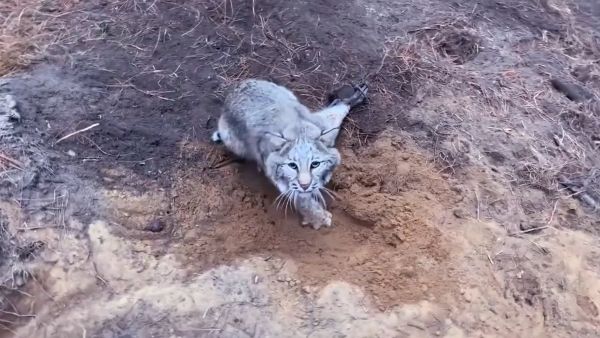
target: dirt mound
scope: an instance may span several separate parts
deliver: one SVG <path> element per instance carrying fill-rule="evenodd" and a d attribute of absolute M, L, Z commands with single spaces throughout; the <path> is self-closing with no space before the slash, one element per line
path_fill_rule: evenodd
<path fill-rule="evenodd" d="M 343 152 L 344 162 L 332 185 L 339 200 L 332 203 L 335 220 L 335 229 L 317 232 L 302 227 L 290 209 L 286 218 L 284 212 L 275 208 L 273 190 L 253 168 L 235 167 L 210 172 L 199 168 L 184 170 L 175 190 L 176 198 L 173 206 L 176 221 L 185 240 L 177 246 L 187 265 L 224 264 L 252 254 L 277 255 L 291 259 L 297 264 L 299 276 L 305 282 L 321 285 L 332 279 L 352 280 L 374 294 L 379 305 L 387 306 L 420 299 L 429 294 L 443 293 L 452 286 L 452 276 L 446 267 L 449 248 L 437 225 L 449 213 L 433 195 L 444 196 L 444 202 L 455 198 L 441 178 L 429 167 L 424 159 L 404 147 L 398 139 L 387 136 L 379 140 L 369 149 L 356 154 L 350 150 Z M 433 186 L 434 191 L 423 190 L 424 185 Z M 392 186 L 395 191 L 385 191 Z"/>

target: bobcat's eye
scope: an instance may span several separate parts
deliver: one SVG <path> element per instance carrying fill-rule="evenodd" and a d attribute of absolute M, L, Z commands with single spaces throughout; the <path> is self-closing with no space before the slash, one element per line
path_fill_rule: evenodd
<path fill-rule="evenodd" d="M 293 169 L 295 170 L 299 169 L 298 168 L 296 164 L 292 162 L 293 163 L 288 163 L 288 166 Z"/>
<path fill-rule="evenodd" d="M 311 168 L 313 169 L 318 167 L 319 166 L 321 162 L 317 161 L 313 161 L 311 164 Z"/>

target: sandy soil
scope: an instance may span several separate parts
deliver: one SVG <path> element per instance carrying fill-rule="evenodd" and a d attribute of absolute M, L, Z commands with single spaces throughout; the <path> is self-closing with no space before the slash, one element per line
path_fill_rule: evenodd
<path fill-rule="evenodd" d="M 31 45 L 18 49 L 28 60 L 1 66 L 0 90 L 0 275 L 1 279 L 0 326 L 2 337 L 593 337 L 600 331 L 600 222 L 597 208 L 600 201 L 600 64 L 600 7 L 592 0 L 400 1 L 387 0 L 365 1 L 171 1 L 95 0 L 34 2 L 18 23 L 41 23 Z M 330 186 L 338 198 L 330 201 L 335 227 L 317 231 L 301 226 L 293 212 L 274 209 L 275 191 L 250 163 L 213 167 L 227 153 L 209 143 L 226 87 L 234 82 L 251 77 L 268 79 L 290 87 L 310 107 L 319 108 L 332 90 L 349 81 L 366 79 L 371 89 L 370 101 L 350 115 L 338 145 L 344 159 Z M 8 27 L 0 42 L 3 49 L 6 33 L 17 32 L 27 40 L 33 31 Z M 17 23 L 0 7 L 6 25 Z"/>

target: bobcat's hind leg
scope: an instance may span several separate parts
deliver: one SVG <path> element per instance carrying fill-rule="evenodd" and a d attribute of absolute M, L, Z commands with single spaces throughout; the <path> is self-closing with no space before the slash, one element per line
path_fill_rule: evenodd
<path fill-rule="evenodd" d="M 215 144 L 223 144 L 227 149 L 238 157 L 243 159 L 247 159 L 247 150 L 245 145 L 235 134 L 230 128 L 229 125 L 225 119 L 221 117 L 218 123 L 218 129 L 212 134 L 211 139 Z"/>
<path fill-rule="evenodd" d="M 329 107 L 331 107 L 341 103 L 344 103 L 352 108 L 360 104 L 366 100 L 368 91 L 368 86 L 364 83 L 357 85 L 348 85 L 344 86 L 337 90 L 328 97 L 330 102 Z"/>

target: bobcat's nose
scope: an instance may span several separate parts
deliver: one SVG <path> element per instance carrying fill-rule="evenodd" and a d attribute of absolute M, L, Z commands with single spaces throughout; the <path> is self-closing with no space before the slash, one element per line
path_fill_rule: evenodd
<path fill-rule="evenodd" d="M 312 179 L 309 173 L 301 172 L 299 175 L 298 179 L 298 183 L 303 190 L 305 191 L 310 187 Z"/>

